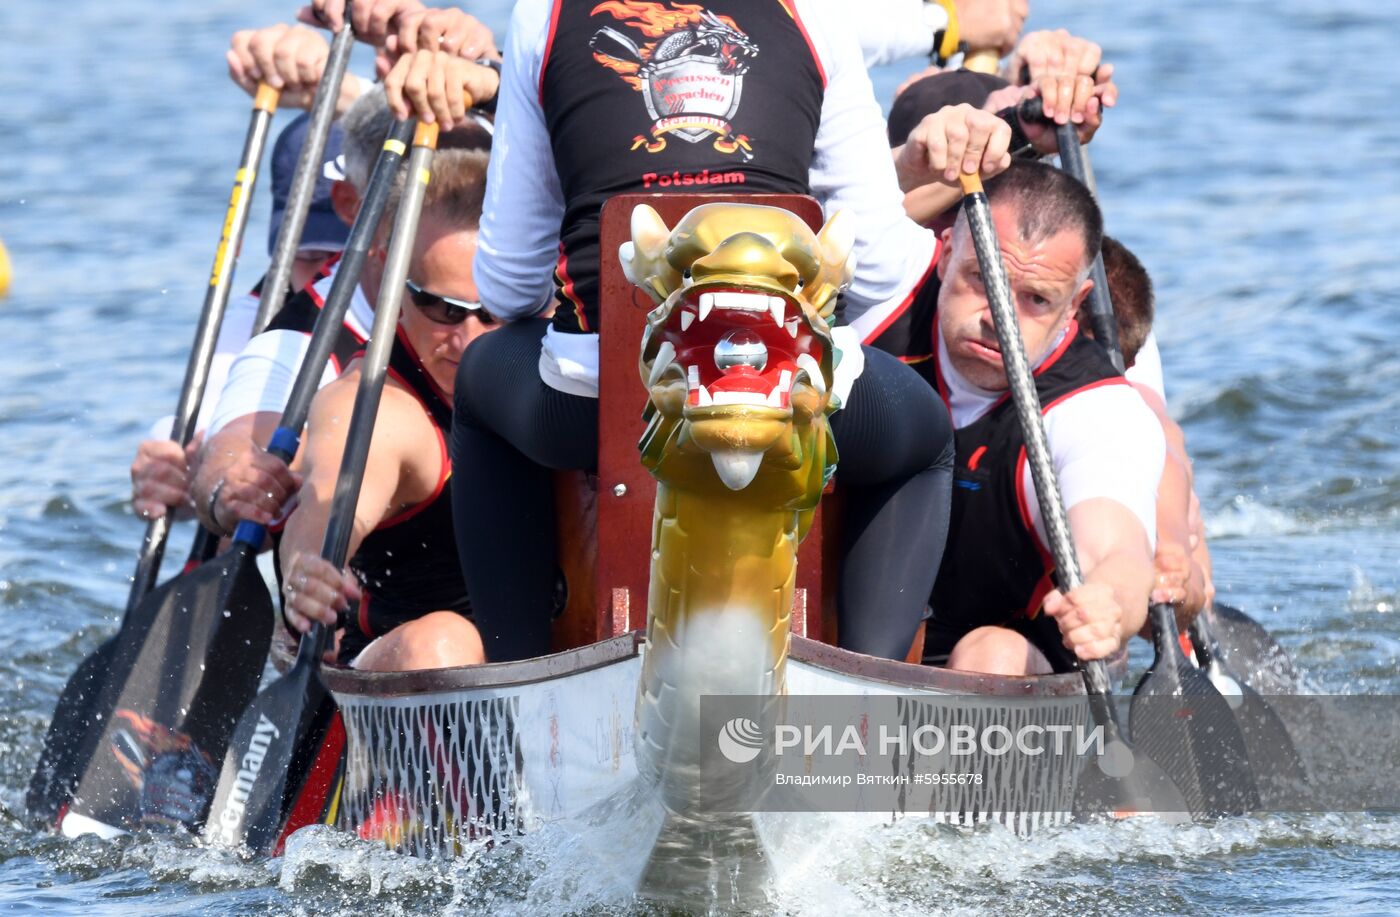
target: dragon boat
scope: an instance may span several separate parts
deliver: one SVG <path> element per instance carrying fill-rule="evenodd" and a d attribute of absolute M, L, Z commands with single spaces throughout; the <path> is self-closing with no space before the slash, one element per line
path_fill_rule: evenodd
<path fill-rule="evenodd" d="M 971 696 L 1002 718 L 1032 715 L 1036 700 L 1088 709 L 1079 674 L 1016 678 L 972 674 L 861 655 L 836 648 L 833 586 L 840 492 L 829 487 L 838 456 L 826 419 L 833 405 L 836 353 L 828 321 L 851 274 L 851 238 L 838 216 L 824 225 L 818 203 L 802 196 L 626 195 L 609 201 L 603 212 L 600 457 L 598 475 L 558 477 L 562 564 L 569 597 L 555 624 L 556 654 L 523 661 L 439 670 L 374 674 L 326 665 L 320 674 L 340 709 L 322 757 L 328 764 L 311 769 L 315 804 L 299 804 L 283 836 L 311 821 L 325 821 L 420 856 L 450 856 L 481 835 L 497 838 L 646 803 L 659 815 L 619 833 L 617 842 L 638 847 L 638 884 L 677 886 L 678 865 L 730 856 L 762 864 L 774 856 L 763 848 L 785 816 L 714 811 L 713 801 L 736 791 L 731 771 L 717 776 L 704 764 L 717 736 L 700 721 L 702 696 L 756 697 L 759 708 L 802 696 L 850 698 L 856 711 L 895 696 L 914 701 L 926 723 Z M 1062 765 L 1012 773 L 934 810 L 896 806 L 866 815 L 873 821 L 923 814 L 961 823 L 996 820 L 1022 833 L 1070 815 L 1079 759 L 1069 756 Z"/>

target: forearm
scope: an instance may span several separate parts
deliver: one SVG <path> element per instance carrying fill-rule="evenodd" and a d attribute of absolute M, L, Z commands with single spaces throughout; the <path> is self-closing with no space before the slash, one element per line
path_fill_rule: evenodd
<path fill-rule="evenodd" d="M 1154 576 L 1152 560 L 1140 550 L 1124 548 L 1110 552 L 1084 572 L 1084 582 L 1108 586 L 1122 611 L 1118 637 L 1120 646 L 1141 630 L 1146 620 L 1148 600 Z"/>
<path fill-rule="evenodd" d="M 906 193 L 904 199 L 904 209 L 909 218 L 920 225 L 928 225 L 949 210 L 957 206 L 961 196 L 959 191 L 950 186 L 939 183 L 922 185 Z"/>

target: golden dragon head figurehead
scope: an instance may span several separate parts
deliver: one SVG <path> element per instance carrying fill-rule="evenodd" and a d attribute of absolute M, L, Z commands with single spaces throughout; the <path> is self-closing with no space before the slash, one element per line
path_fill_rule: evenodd
<path fill-rule="evenodd" d="M 853 236 L 839 213 L 816 234 L 797 216 L 778 207 L 718 202 L 697 207 L 669 229 L 651 206 L 639 205 L 631 215 L 632 241 L 620 247 L 624 274 L 659 304 L 648 316 L 639 369 L 649 390 L 648 427 L 641 444 L 644 463 L 660 480 L 703 488 L 719 479 L 730 491 L 742 491 L 759 479 L 774 498 L 793 509 L 811 509 L 835 466 L 836 454 L 826 422 L 833 376 L 833 347 L 827 322 L 854 269 L 850 257 Z"/>

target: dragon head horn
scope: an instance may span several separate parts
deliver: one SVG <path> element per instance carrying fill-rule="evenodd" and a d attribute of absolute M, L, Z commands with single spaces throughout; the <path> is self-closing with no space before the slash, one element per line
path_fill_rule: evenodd
<path fill-rule="evenodd" d="M 835 306 L 837 294 L 849 285 L 854 275 L 856 263 L 852 254 L 855 238 L 851 219 L 841 210 L 829 218 L 818 234 L 817 238 L 821 256 L 821 269 L 815 282 L 807 291 L 808 300 L 825 317 L 829 317 Z"/>
<path fill-rule="evenodd" d="M 670 231 L 657 211 L 648 205 L 640 204 L 635 207 L 631 216 L 631 241 L 623 243 L 618 249 L 621 266 L 628 281 L 644 290 L 658 303 L 664 301 L 679 279 L 679 275 L 664 257 Z"/>

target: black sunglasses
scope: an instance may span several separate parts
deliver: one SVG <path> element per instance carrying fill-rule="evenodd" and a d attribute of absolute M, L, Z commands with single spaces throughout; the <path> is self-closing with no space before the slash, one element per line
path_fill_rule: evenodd
<path fill-rule="evenodd" d="M 438 295 L 423 289 L 410 280 L 405 279 L 405 284 L 414 305 L 430 320 L 436 323 L 447 325 L 457 325 L 465 321 L 469 314 L 473 314 L 484 325 L 494 324 L 496 320 L 480 301 L 467 301 Z"/>

